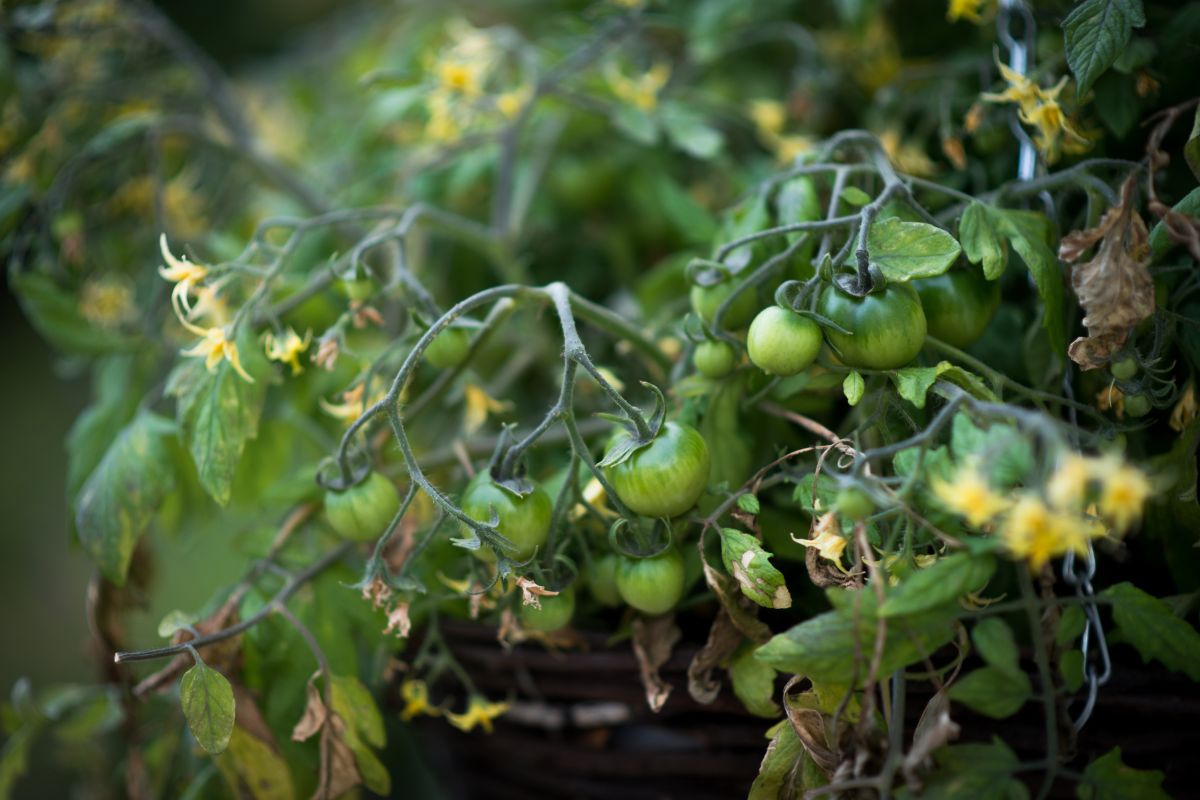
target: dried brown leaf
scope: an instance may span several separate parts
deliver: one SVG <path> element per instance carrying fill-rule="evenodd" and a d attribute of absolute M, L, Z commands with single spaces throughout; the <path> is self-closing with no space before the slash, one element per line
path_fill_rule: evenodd
<path fill-rule="evenodd" d="M 1119 204 L 1108 210 L 1094 228 L 1073 232 L 1062 238 L 1058 257 L 1067 262 L 1076 262 L 1093 246 L 1097 247 L 1093 259 L 1075 267 L 1072 272 L 1072 284 L 1085 315 L 1082 323 L 1088 328 L 1088 336 L 1077 338 L 1068 349 L 1069 357 L 1085 370 L 1106 366 L 1112 353 L 1124 345 L 1129 332 L 1135 325 L 1152 314 L 1155 308 L 1154 285 L 1148 269 L 1151 257 L 1147 227 L 1133 206 L 1133 194 L 1136 187 L 1136 172 L 1125 181 Z"/>
<path fill-rule="evenodd" d="M 784 708 L 790 723 L 802 745 L 818 767 L 828 776 L 832 775 L 841 759 L 839 753 L 829 746 L 829 740 L 824 715 L 818 710 L 791 701 L 790 695 L 793 688 L 805 678 L 795 675 L 784 687 Z"/>
<path fill-rule="evenodd" d="M 293 741 L 306 741 L 323 728 L 328 720 L 328 711 L 321 693 L 316 686 L 315 681 L 319 673 L 314 673 L 307 682 L 306 693 L 307 699 L 305 708 L 301 718 L 294 727 L 291 736 Z"/>
<path fill-rule="evenodd" d="M 358 771 L 354 754 L 344 740 L 345 724 L 337 714 L 331 714 L 328 719 L 330 723 L 322 726 L 320 744 L 322 751 L 317 787 L 311 800 L 334 800 L 363 782 Z"/>
<path fill-rule="evenodd" d="M 715 701 L 721 688 L 721 680 L 712 676 L 716 667 L 726 662 L 737 649 L 743 640 L 743 636 L 726 611 L 722 608 L 713 622 L 705 645 L 696 653 L 688 667 L 688 693 L 699 704 L 709 704 Z"/>
<path fill-rule="evenodd" d="M 740 590 L 731 578 L 711 567 L 705 562 L 702 567 L 707 584 L 717 598 L 722 608 L 728 615 L 732 623 L 749 639 L 758 644 L 765 643 L 772 635 L 768 626 L 757 618 L 757 605 L 745 600 Z"/>
<path fill-rule="evenodd" d="M 639 617 L 634 620 L 632 628 L 632 646 L 639 664 L 641 681 L 645 690 L 648 706 L 654 713 L 662 709 L 674 687 L 660 677 L 659 669 L 669 660 L 673 647 L 681 637 L 681 632 L 675 624 L 673 613 L 651 618 Z"/>
<path fill-rule="evenodd" d="M 951 720 L 949 713 L 950 705 L 948 697 L 944 691 L 938 691 L 927 704 L 914 731 L 912 747 L 902 762 L 902 767 L 908 786 L 915 792 L 921 788 L 916 772 L 929 761 L 933 752 L 957 738 L 960 731 L 959 726 Z"/>

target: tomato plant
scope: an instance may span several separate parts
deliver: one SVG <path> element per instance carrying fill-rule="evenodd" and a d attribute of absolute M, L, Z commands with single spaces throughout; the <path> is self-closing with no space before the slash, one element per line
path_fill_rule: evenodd
<path fill-rule="evenodd" d="M 516 548 L 509 556 L 519 561 L 532 557 L 538 547 L 544 543 L 549 533 L 553 503 L 543 488 L 534 486 L 528 493 L 522 495 L 495 481 L 485 470 L 476 475 L 468 484 L 460 501 L 463 513 L 481 523 L 490 524 L 495 519 L 494 528 Z M 493 559 L 493 552 L 485 546 L 474 551 L 480 558 Z M 471 532 L 465 529 L 464 536 Z"/>
<path fill-rule="evenodd" d="M 643 558 L 621 557 L 616 576 L 616 586 L 622 600 L 633 608 L 648 614 L 662 614 L 673 608 L 682 597 L 684 589 L 684 560 L 677 549 L 670 547 L 663 552 L 653 556 Z"/>
<path fill-rule="evenodd" d="M 360 483 L 340 491 L 332 489 L 326 492 L 324 500 L 325 512 L 330 524 L 339 535 L 351 541 L 364 541 L 373 540 L 385 533 L 399 509 L 401 500 L 395 485 L 379 472 L 370 472 Z"/>
<path fill-rule="evenodd" d="M 725 278 L 711 285 L 693 285 L 689 294 L 691 305 L 693 309 L 703 322 L 712 324 L 721 306 L 732 299 L 722 321 L 725 328 L 737 329 L 745 326 L 754 315 L 758 307 L 754 290 L 743 290 L 734 298 L 734 293 L 737 288 L 737 281 L 732 278 Z"/>
<path fill-rule="evenodd" d="M 788 376 L 797 374 L 810 366 L 815 360 L 822 342 L 820 329 L 814 321 L 792 311 L 775 305 L 762 310 L 754 319 L 747 334 L 747 347 L 751 361 L 763 371 L 773 375 Z"/>
<path fill-rule="evenodd" d="M 975 271 L 955 269 L 938 276 L 914 282 L 926 320 L 928 335 L 959 348 L 969 346 L 981 336 L 991 320 L 999 303 L 1000 297 L 999 284 L 987 281 Z"/>
<path fill-rule="evenodd" d="M 926 334 L 926 320 L 917 291 L 908 283 L 889 283 L 882 290 L 855 297 L 835 287 L 828 287 L 820 297 L 818 311 L 846 332 L 832 328 L 825 328 L 825 336 L 840 360 L 848 366 L 875 369 L 894 369 L 909 364 L 923 348 Z"/>
<path fill-rule="evenodd" d="M 722 341 L 704 341 L 697 345 L 694 355 L 695 367 L 699 373 L 709 378 L 718 379 L 726 376 L 734 369 L 736 362 L 736 355 L 732 346 Z"/>
<path fill-rule="evenodd" d="M 448 327 L 437 334 L 430 343 L 424 354 L 425 358 L 432 367 L 439 369 L 448 369 L 456 367 L 463 363 L 468 355 L 470 343 L 470 334 L 465 330 L 458 327 Z"/>
<path fill-rule="evenodd" d="M 621 501 L 633 511 L 646 517 L 667 518 L 678 516 L 693 507 L 707 487 L 711 462 L 708 446 L 701 435 L 692 427 L 673 421 L 665 423 L 650 443 L 634 451 L 628 459 L 606 469 L 607 476 Z M 633 436 L 628 431 L 618 435 L 618 443 Z"/>
<path fill-rule="evenodd" d="M 559 630 L 570 624 L 575 608 L 575 590 L 573 586 L 569 586 L 552 595 L 544 595 L 539 598 L 538 605 L 526 604 L 521 606 L 519 615 L 521 624 L 527 629 L 542 632 L 550 632 Z"/>

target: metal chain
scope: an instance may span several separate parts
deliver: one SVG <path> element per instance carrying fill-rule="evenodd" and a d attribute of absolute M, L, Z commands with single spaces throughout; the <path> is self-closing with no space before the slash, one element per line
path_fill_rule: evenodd
<path fill-rule="evenodd" d="M 1085 623 L 1080 642 L 1087 688 L 1087 693 L 1082 710 L 1070 721 L 1074 730 L 1079 732 L 1093 713 L 1100 688 L 1111 679 L 1112 665 L 1092 582 L 1096 568 L 1095 552 L 1090 541 L 1087 546 L 1084 571 L 1078 571 L 1074 552 L 1067 554 L 1062 563 L 1062 577 L 1075 591 L 1085 615 Z M 997 21 L 997 37 L 1007 53 L 1008 66 L 1020 76 L 1027 76 L 1032 68 L 1036 30 L 1035 20 L 1028 6 L 1021 0 L 1000 0 Z M 1037 174 L 1038 158 L 1034 143 L 1014 111 L 1010 124 L 1020 146 L 1017 175 L 1019 180 L 1029 181 Z M 1054 213 L 1052 200 L 1046 192 L 1041 196 L 1049 214 Z M 1090 657 L 1093 645 L 1098 653 L 1098 660 Z M 1014 24 L 1020 27 L 1014 35 Z"/>

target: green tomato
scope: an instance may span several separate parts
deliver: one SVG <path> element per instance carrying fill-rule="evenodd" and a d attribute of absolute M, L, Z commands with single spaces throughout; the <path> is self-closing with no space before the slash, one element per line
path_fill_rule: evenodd
<path fill-rule="evenodd" d="M 848 488 L 840 491 L 835 500 L 836 507 L 841 515 L 854 522 L 860 521 L 871 515 L 875 509 L 874 503 L 868 494 L 860 489 L 854 488 Z"/>
<path fill-rule="evenodd" d="M 680 515 L 693 507 L 707 487 L 711 462 L 709 450 L 702 436 L 692 427 L 676 422 L 666 422 L 652 442 L 633 453 L 621 463 L 605 468 L 605 473 L 621 502 L 636 513 L 647 517 L 668 518 Z M 626 431 L 622 431 L 614 438 L 614 442 L 631 435 Z"/>
<path fill-rule="evenodd" d="M 840 360 L 849 367 L 885 370 L 903 367 L 913 360 L 922 348 L 926 334 L 926 320 L 917 291 L 910 284 L 893 282 L 880 292 L 871 293 L 861 298 L 852 296 L 833 286 L 827 286 L 820 299 L 817 311 L 852 334 L 844 334 L 830 328 L 825 329 L 826 338 Z"/>
<path fill-rule="evenodd" d="M 774 305 L 760 311 L 751 324 L 747 337 L 747 347 L 751 361 L 766 373 L 785 377 L 798 374 L 809 367 L 815 360 L 822 344 L 820 327 L 810 319 L 790 310 Z"/>
<path fill-rule="evenodd" d="M 349 299 L 360 302 L 364 301 L 373 295 L 376 289 L 374 281 L 368 277 L 348 280 L 343 280 L 340 284 L 342 290 Z"/>
<path fill-rule="evenodd" d="M 517 561 L 524 561 L 533 556 L 537 548 L 545 542 L 549 534 L 553 504 L 551 499 L 542 487 L 537 486 L 527 495 L 519 496 L 495 482 L 486 470 L 477 474 L 468 484 L 461 500 L 462 511 L 471 518 L 486 524 L 490 522 L 493 510 L 498 517 L 496 530 L 516 546 L 516 551 L 507 553 L 507 557 Z M 490 562 L 495 560 L 495 553 L 485 545 L 472 552 L 482 560 Z M 469 537 L 471 533 L 467 525 L 463 525 L 463 535 Z"/>
<path fill-rule="evenodd" d="M 986 280 L 978 270 L 952 270 L 939 276 L 920 280 L 913 283 L 919 295 L 926 319 L 928 335 L 959 348 L 967 347 L 979 338 L 987 327 L 999 304 L 1000 295 L 998 282 Z"/>
<path fill-rule="evenodd" d="M 575 607 L 575 591 L 573 586 L 568 586 L 556 595 L 539 597 L 540 609 L 529 605 L 520 605 L 519 618 L 522 627 L 529 630 L 544 632 L 556 631 L 568 625 L 573 615 Z"/>
<path fill-rule="evenodd" d="M 692 285 L 689 296 L 693 310 L 706 324 L 711 323 L 718 309 L 732 294 L 736 286 L 734 278 L 728 278 L 710 286 Z M 722 321 L 724 327 L 731 330 L 740 328 L 747 324 L 754 315 L 758 307 L 755 289 L 747 289 L 739 294 L 727 311 Z"/>
<path fill-rule="evenodd" d="M 401 498 L 394 484 L 379 472 L 371 472 L 363 481 L 342 491 L 328 490 L 324 500 L 326 515 L 332 527 L 342 538 L 353 541 L 366 541 L 378 538 L 384 533 L 399 509 Z"/>
<path fill-rule="evenodd" d="M 1151 403 L 1149 397 L 1144 394 L 1135 394 L 1124 397 L 1124 404 L 1123 409 L 1126 416 L 1133 418 L 1138 418 L 1146 415 L 1151 409 Z"/>
<path fill-rule="evenodd" d="M 1138 374 L 1138 366 L 1135 358 L 1131 357 L 1126 357 L 1116 361 L 1112 362 L 1109 369 L 1114 378 L 1123 381 L 1127 381 L 1132 379 Z"/>
<path fill-rule="evenodd" d="M 696 369 L 700 374 L 713 379 L 719 379 L 729 374 L 735 366 L 736 356 L 733 347 L 726 342 L 713 340 L 700 343 L 695 349 L 693 358 Z"/>
<path fill-rule="evenodd" d="M 621 603 L 621 597 L 618 590 L 616 581 L 621 558 L 616 553 L 607 553 L 593 560 L 588 580 L 588 584 L 592 595 L 601 605 L 608 607 L 615 607 Z"/>
<path fill-rule="evenodd" d="M 621 598 L 627 604 L 637 610 L 649 614 L 662 614 L 673 608 L 682 598 L 684 590 L 685 564 L 682 556 L 676 548 L 670 547 L 662 553 L 650 558 L 634 558 L 621 555 L 616 580 L 617 588 Z"/>
<path fill-rule="evenodd" d="M 463 363 L 468 354 L 470 346 L 470 335 L 467 330 L 457 327 L 448 327 L 437 334 L 427 347 L 424 353 L 424 357 L 429 364 L 437 369 L 448 369 L 456 367 Z"/>

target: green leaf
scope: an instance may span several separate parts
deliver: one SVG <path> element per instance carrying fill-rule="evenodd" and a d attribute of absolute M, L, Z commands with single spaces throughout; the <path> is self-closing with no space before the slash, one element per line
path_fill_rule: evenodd
<path fill-rule="evenodd" d="M 1014 775 L 1019 766 L 1019 759 L 1002 740 L 994 737 L 991 744 L 967 744 L 944 747 L 936 751 L 935 758 L 938 768 L 925 782 L 919 797 L 923 800 L 961 800 L 966 797 L 975 800 L 1028 800 L 1028 790 Z M 918 796 L 902 790 L 900 797 L 914 798 Z"/>
<path fill-rule="evenodd" d="M 1067 61 L 1078 83 L 1077 94 L 1082 97 L 1102 73 L 1112 65 L 1130 40 L 1132 29 L 1144 26 L 1146 21 L 1141 0 L 1083 0 L 1062 23 Z"/>
<path fill-rule="evenodd" d="M 176 432 L 172 422 L 144 410 L 123 429 L 81 489 L 76 506 L 75 521 L 81 543 L 107 579 L 119 585 L 123 584 L 136 542 L 149 525 L 164 499 L 174 486 L 175 478 L 164 436 Z"/>
<path fill-rule="evenodd" d="M 774 669 L 753 656 L 756 648 L 751 645 L 743 645 L 734 655 L 727 669 L 733 686 L 734 693 L 749 712 L 756 715 L 769 718 L 778 718 L 782 711 L 774 699 L 776 673 Z"/>
<path fill-rule="evenodd" d="M 835 609 L 812 618 L 773 638 L 756 651 L 756 657 L 782 672 L 804 675 L 815 682 L 845 683 L 854 670 L 856 658 L 865 660 L 873 652 L 877 623 L 874 593 L 869 590 L 854 592 L 829 592 Z M 916 616 L 888 619 L 880 674 L 886 674 L 920 661 L 953 638 L 954 608 L 945 606 Z M 859 681 L 864 680 L 866 671 L 864 662 L 858 672 Z"/>
<path fill-rule="evenodd" d="M 75 421 L 67 435 L 67 453 L 68 457 L 67 484 L 68 496 L 73 502 L 85 481 L 99 463 L 112 442 L 137 411 L 142 383 L 140 371 L 136 366 L 136 357 L 130 354 L 116 354 L 98 361 L 93 373 L 95 400 Z"/>
<path fill-rule="evenodd" d="M 891 378 L 900 396 L 918 408 L 924 408 L 928 392 L 941 373 L 951 368 L 951 365 L 944 361 L 933 367 L 910 367 L 890 371 Z"/>
<path fill-rule="evenodd" d="M 235 712 L 235 701 L 231 685 L 223 675 L 199 661 L 183 675 L 180 685 L 181 704 L 190 731 L 204 750 L 211 754 L 221 753 L 228 745 L 234 728 Z"/>
<path fill-rule="evenodd" d="M 958 413 L 952 423 L 951 448 L 955 461 L 962 464 L 972 460 L 987 465 L 987 471 L 992 481 L 998 485 L 1008 487 L 1021 482 L 1034 467 L 1034 457 L 1030 444 L 1015 427 L 1001 423 L 993 423 L 986 429 L 979 428 L 966 413 Z"/>
<path fill-rule="evenodd" d="M 1005 236 L 1029 269 L 1043 303 L 1043 325 L 1047 331 L 1054 354 L 1059 357 L 1066 352 L 1066 335 L 1063 314 L 1063 280 L 1056 256 L 1048 242 L 1053 236 L 1051 224 L 1044 214 L 1037 212 L 1009 210 L 989 207 L 989 213 L 998 232 Z"/>
<path fill-rule="evenodd" d="M 1032 689 L 1028 676 L 1020 671 L 1013 672 L 988 666 L 973 671 L 962 677 L 950 687 L 948 694 L 951 699 L 987 716 L 998 719 L 1005 718 L 1017 712 L 1031 697 Z"/>
<path fill-rule="evenodd" d="M 1077 691 L 1083 686 L 1085 677 L 1084 670 L 1084 657 L 1082 651 L 1073 648 L 1062 653 L 1059 660 L 1059 671 L 1066 688 L 1072 692 Z"/>
<path fill-rule="evenodd" d="M 29 760 L 37 734 L 41 728 L 40 724 L 27 722 L 9 735 L 0 753 L 0 800 L 9 800 L 13 795 L 13 788 L 16 783 L 28 770 Z"/>
<path fill-rule="evenodd" d="M 938 376 L 941 380 L 954 385 L 966 391 L 971 397 L 988 402 L 999 402 L 998 397 L 980 376 L 956 365 L 952 365 L 948 368 L 942 370 Z M 942 394 L 935 384 L 933 388 L 936 393 Z"/>
<path fill-rule="evenodd" d="M 971 638 L 982 659 L 991 667 L 1005 672 L 1016 673 L 1020 671 L 1018 650 L 1011 629 L 1002 619 L 991 617 L 982 620 L 975 624 L 971 633 Z"/>
<path fill-rule="evenodd" d="M 722 528 L 720 532 L 723 563 L 730 574 L 736 580 L 744 595 L 759 605 L 768 608 L 787 608 L 791 606 L 792 600 L 783 575 L 768 561 L 772 556 L 754 536 L 729 528 Z"/>
<path fill-rule="evenodd" d="M 212 372 L 206 369 L 202 359 L 189 359 L 180 365 L 168 381 L 168 392 L 177 398 L 177 418 L 183 431 L 183 438 L 193 458 L 201 485 L 219 505 L 227 504 L 231 496 L 235 472 L 247 441 L 256 437 L 267 390 L 266 369 L 261 369 L 257 346 L 239 347 L 245 368 L 255 379 L 254 383 L 246 381 L 223 359 Z"/>
<path fill-rule="evenodd" d="M 1198 107 L 1194 117 L 1193 126 L 1187 142 L 1184 147 L 1184 152 L 1185 158 L 1193 174 L 1200 181 L 1200 107 Z"/>
<path fill-rule="evenodd" d="M 1082 800 L 1170 800 L 1169 795 L 1161 788 L 1165 775 L 1160 771 L 1139 770 L 1128 767 L 1121 760 L 1121 751 L 1118 747 L 1088 765 L 1083 772 L 1083 780 L 1076 785 L 1076 796 Z"/>
<path fill-rule="evenodd" d="M 750 789 L 747 800 L 779 800 L 795 794 L 794 790 L 800 770 L 802 759 L 806 757 L 806 752 L 789 721 L 784 720 L 772 729 L 773 734 L 759 769 L 759 772 Z"/>
<path fill-rule="evenodd" d="M 697 113 L 683 104 L 669 103 L 663 107 L 660 118 L 668 138 L 675 147 L 698 159 L 711 159 L 721 151 L 724 141 L 722 133 L 710 125 Z"/>
<path fill-rule="evenodd" d="M 367 742 L 373 747 L 382 748 L 386 743 L 386 734 L 382 717 L 371 693 L 355 676 L 335 675 L 332 678 L 332 700 L 333 710 Z"/>
<path fill-rule="evenodd" d="M 887 279 L 893 281 L 906 281 L 918 278 L 931 277 L 944 273 L 958 257 L 961 251 L 959 243 L 948 233 L 928 223 L 904 221 L 896 218 L 879 219 L 872 224 L 868 237 L 868 246 L 872 263 L 876 265 Z"/>
<path fill-rule="evenodd" d="M 1200 681 L 1200 634 L 1188 623 L 1174 615 L 1167 604 L 1127 582 L 1110 587 L 1100 594 L 1113 600 L 1113 617 L 1117 628 L 1128 643 L 1135 647 L 1146 661 L 1154 659 L 1171 669 L 1186 674 L 1193 680 Z"/>
<path fill-rule="evenodd" d="M 893 466 L 898 476 L 905 477 L 910 477 L 916 472 L 920 463 L 926 482 L 934 478 L 938 478 L 949 481 L 956 469 L 945 444 L 938 447 L 926 450 L 922 460 L 920 447 L 907 448 L 896 454 L 893 460 Z"/>
<path fill-rule="evenodd" d="M 77 297 L 62 289 L 47 275 L 36 272 L 15 273 L 10 283 L 33 327 L 55 347 L 69 354 L 91 356 L 123 350 L 131 350 L 139 345 L 135 337 L 95 326 L 80 314 Z"/>
<path fill-rule="evenodd" d="M 981 264 L 985 277 L 989 280 L 996 280 L 1003 272 L 1008 262 L 1008 251 L 1007 246 L 994 227 L 987 207 L 977 202 L 971 202 L 964 211 L 959 223 L 959 235 L 963 251 L 970 263 Z"/>
<path fill-rule="evenodd" d="M 871 198 L 866 192 L 859 188 L 854 186 L 848 186 L 843 189 L 840 199 L 852 206 L 861 208 L 871 202 Z"/>
<path fill-rule="evenodd" d="M 192 614 L 176 609 L 167 613 L 158 624 L 157 631 L 158 636 L 165 638 L 170 638 L 178 631 L 186 628 L 192 625 L 196 622 L 196 615 Z"/>
<path fill-rule="evenodd" d="M 654 145 L 657 141 L 659 136 L 659 127 L 655 118 L 638 108 L 628 105 L 617 105 L 613 111 L 612 120 L 616 127 L 632 140 L 637 143 L 646 146 Z"/>
<path fill-rule="evenodd" d="M 756 515 L 760 512 L 761 508 L 759 500 L 754 494 L 746 493 L 738 496 L 737 502 L 738 508 L 749 514 Z"/>
<path fill-rule="evenodd" d="M 233 797 L 255 800 L 291 800 L 296 796 L 287 762 L 267 743 L 240 728 L 234 728 L 228 747 L 216 760 L 217 767 L 228 784 Z"/>
<path fill-rule="evenodd" d="M 861 374 L 856 371 L 851 371 L 845 378 L 843 382 L 843 392 L 850 406 L 856 406 L 863 396 L 865 391 L 865 382 Z"/>
<path fill-rule="evenodd" d="M 1164 223 L 1160 220 L 1151 230 L 1149 240 L 1154 261 L 1159 261 L 1177 244 L 1172 240 Z M 1200 186 L 1190 192 L 1178 203 L 1172 207 L 1173 211 L 1186 216 L 1200 217 Z"/>
<path fill-rule="evenodd" d="M 992 556 L 961 552 L 941 558 L 929 567 L 916 570 L 896 587 L 888 592 L 886 600 L 879 610 L 879 617 L 890 618 L 918 613 L 937 607 L 983 587 L 994 573 L 996 565 Z"/>
<path fill-rule="evenodd" d="M 1140 108 L 1141 99 L 1136 90 L 1136 78 L 1112 70 L 1103 75 L 1096 83 L 1094 89 L 1094 106 L 1101 121 L 1119 138 L 1123 138 L 1135 127 L 1141 114 Z"/>
<path fill-rule="evenodd" d="M 724 213 L 718 242 L 723 244 L 753 234 L 770 227 L 772 223 L 770 213 L 768 197 L 765 191 L 756 191 Z M 728 255 L 723 262 L 734 272 L 741 270 L 755 259 L 755 254 L 762 255 L 767 243 L 761 242 L 755 244 L 739 248 Z"/>
<path fill-rule="evenodd" d="M 1086 624 L 1086 614 L 1080 605 L 1071 605 L 1066 608 L 1059 620 L 1056 629 L 1055 642 L 1058 647 L 1065 647 L 1078 639 L 1082 634 Z"/>

